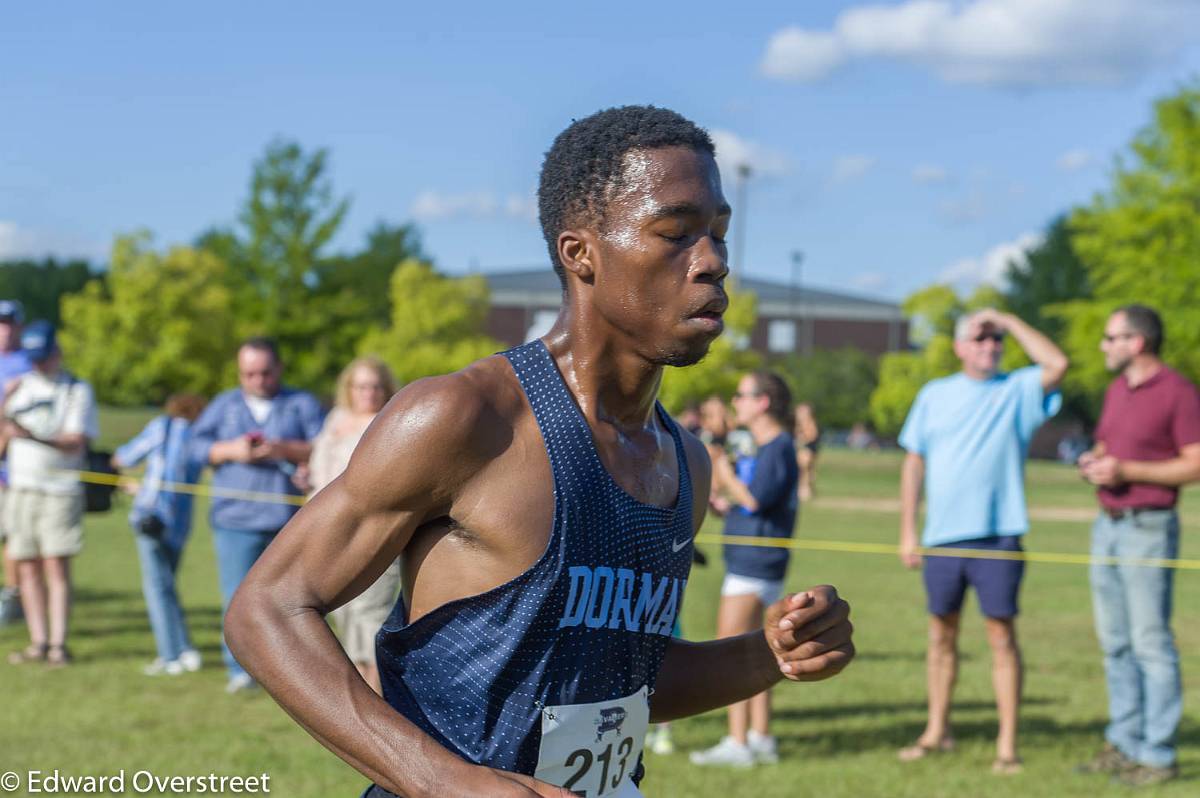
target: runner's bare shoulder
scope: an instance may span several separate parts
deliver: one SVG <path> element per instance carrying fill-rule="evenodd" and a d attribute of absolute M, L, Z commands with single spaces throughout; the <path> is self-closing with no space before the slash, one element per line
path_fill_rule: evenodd
<path fill-rule="evenodd" d="M 362 439 L 344 475 L 345 488 L 376 505 L 381 501 L 390 505 L 405 504 L 409 498 L 423 497 L 435 507 L 447 509 L 460 489 L 507 448 L 512 439 L 515 420 L 523 410 L 522 397 L 511 369 L 503 356 L 491 356 L 450 374 L 417 380 L 404 387 L 386 405 Z"/>

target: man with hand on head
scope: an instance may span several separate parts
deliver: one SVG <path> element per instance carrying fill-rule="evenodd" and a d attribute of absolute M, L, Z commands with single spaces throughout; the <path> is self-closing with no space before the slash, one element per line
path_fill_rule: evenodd
<path fill-rule="evenodd" d="M 993 771 L 999 774 L 1019 773 L 1021 766 L 1017 753 L 1017 727 L 1023 673 L 1015 626 L 1019 588 L 1024 570 L 1020 538 L 1029 529 L 1024 494 L 1024 464 L 1032 435 L 1062 405 L 1058 387 L 1068 367 L 1068 358 L 1049 339 L 1012 314 L 986 309 L 961 317 L 956 324 L 954 347 L 963 369 L 951 376 L 931 381 L 919 391 L 898 440 L 907 453 L 902 467 L 900 557 L 906 568 L 921 566 L 916 528 L 922 483 L 928 504 L 922 545 L 947 552 L 925 558 L 923 572 L 929 618 L 927 661 L 928 717 L 926 728 L 916 742 L 898 752 L 902 762 L 953 749 L 949 720 L 952 693 L 957 674 L 960 612 L 968 585 L 976 589 L 992 652 L 992 672 L 999 722 Z M 1006 335 L 1011 335 L 1035 364 L 1006 374 L 999 370 Z M 1011 558 L 994 559 L 953 556 L 956 548 L 1011 553 Z"/>
<path fill-rule="evenodd" d="M 1152 308 L 1134 304 L 1118 309 L 1108 318 L 1101 345 L 1107 368 L 1118 375 L 1107 390 L 1093 448 L 1078 459 L 1080 474 L 1096 487 L 1101 510 L 1093 526 L 1092 553 L 1098 557 L 1115 557 L 1133 560 L 1178 558 L 1179 546 L 1178 493 L 1184 484 L 1200 481 L 1200 394 L 1192 383 L 1162 362 L 1159 353 L 1164 338 L 1162 320 Z M 1182 687 L 1178 654 L 1170 624 L 1174 569 L 1127 563 L 1097 562 L 1090 567 L 1095 625 L 1104 657 L 1110 716 L 1104 748 L 1079 770 L 1110 773 L 1129 786 L 1149 786 L 1177 778 L 1175 737 L 1182 712 Z"/>
<path fill-rule="evenodd" d="M 601 112 L 574 123 L 559 135 L 544 161 L 539 190 L 541 225 L 565 295 L 559 317 L 547 336 L 445 376 L 416 381 L 397 394 L 368 430 L 345 471 L 300 511 L 250 573 L 230 608 L 226 635 L 234 651 L 273 696 L 316 738 L 375 782 L 366 795 L 510 797 L 589 795 L 637 796 L 647 724 L 692 715 L 748 698 L 783 680 L 806 681 L 834 676 L 853 656 L 848 604 L 825 585 L 777 600 L 767 611 L 765 628 L 723 640 L 695 644 L 670 637 L 691 564 L 692 540 L 707 505 L 711 469 L 702 443 L 675 424 L 656 401 L 664 367 L 695 364 L 723 328 L 727 266 L 724 238 L 730 219 L 709 135 L 676 113 L 633 105 Z M 377 696 L 355 671 L 322 617 L 363 590 L 402 554 L 403 595 L 377 640 L 384 697 Z"/>

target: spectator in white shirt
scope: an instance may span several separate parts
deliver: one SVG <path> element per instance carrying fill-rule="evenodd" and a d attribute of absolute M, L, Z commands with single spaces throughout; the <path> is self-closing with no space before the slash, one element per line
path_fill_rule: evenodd
<path fill-rule="evenodd" d="M 69 664 L 70 656 L 66 643 L 71 598 L 70 559 L 82 550 L 83 487 L 73 472 L 81 469 L 89 441 L 97 436 L 97 413 L 91 387 L 64 370 L 53 327 L 45 322 L 33 322 L 22 332 L 21 344 L 34 366 L 5 397 L 1 441 L 8 446 L 9 491 L 4 506 L 4 525 L 8 534 L 8 555 L 17 561 L 22 604 L 30 636 L 30 645 L 10 655 L 10 663 L 44 662 L 54 667 Z"/>

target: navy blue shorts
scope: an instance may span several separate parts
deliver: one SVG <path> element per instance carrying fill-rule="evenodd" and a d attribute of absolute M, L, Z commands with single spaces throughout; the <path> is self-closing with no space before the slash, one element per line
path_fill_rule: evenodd
<path fill-rule="evenodd" d="M 982 614 L 989 618 L 1006 619 L 1015 617 L 1018 613 L 1018 593 L 1025 566 L 1024 560 L 987 559 L 965 557 L 925 555 L 923 574 L 927 594 L 929 614 L 941 616 L 961 611 L 968 584 L 974 588 L 979 599 Z M 936 547 L 951 549 L 957 548 L 1017 552 L 1023 551 L 1019 536 L 995 536 L 986 538 L 956 542 Z"/>

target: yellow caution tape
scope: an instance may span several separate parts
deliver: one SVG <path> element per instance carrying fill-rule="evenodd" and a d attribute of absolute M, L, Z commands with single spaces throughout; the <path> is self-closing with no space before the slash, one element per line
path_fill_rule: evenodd
<path fill-rule="evenodd" d="M 1116 557 L 1112 556 L 1071 553 L 984 550 L 953 547 L 919 547 L 916 552 L 923 556 L 953 557 L 975 559 L 1015 560 L 1080 565 L 1122 565 L 1200 570 L 1200 560 Z M 696 536 L 696 542 L 754 546 L 817 551 L 899 555 L 899 545 L 802 539 L 798 538 L 766 538 L 702 533 Z"/>
<path fill-rule="evenodd" d="M 983 550 L 979 549 L 938 547 L 921 547 L 916 551 L 923 556 L 933 556 L 978 559 L 1010 560 L 1079 565 L 1120 565 L 1169 568 L 1180 570 L 1200 570 L 1200 560 L 1178 559 L 1132 558 L 1073 553 Z M 899 555 L 899 546 L 890 544 L 844 541 L 815 540 L 800 538 L 770 538 L 700 533 L 694 538 L 701 543 L 727 544 L 815 551 L 866 554 Z M 158 490 L 259 502 L 302 505 L 308 500 L 302 496 L 249 491 L 198 484 L 161 481 Z M 64 471 L 58 473 L 76 475 L 80 481 L 114 486 L 141 483 L 139 478 L 88 471 Z"/>

